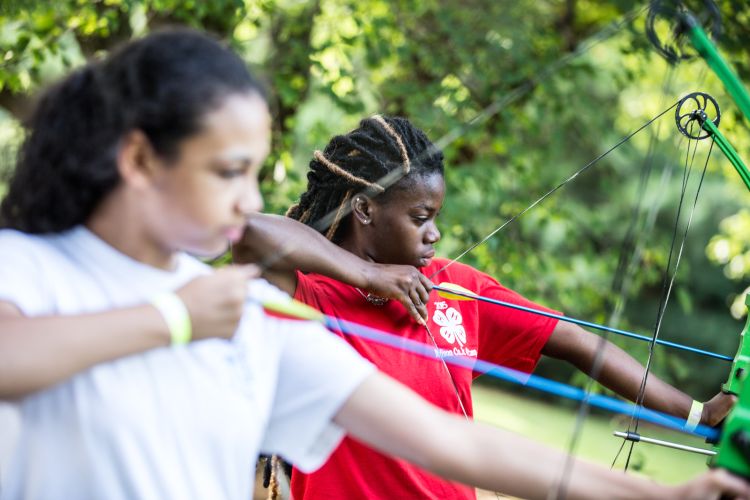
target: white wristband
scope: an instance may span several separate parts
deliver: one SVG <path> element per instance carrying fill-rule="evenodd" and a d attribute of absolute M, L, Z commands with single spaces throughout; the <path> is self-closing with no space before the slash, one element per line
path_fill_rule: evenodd
<path fill-rule="evenodd" d="M 700 423 L 704 407 L 704 404 L 695 400 L 693 400 L 687 420 L 685 426 L 686 430 L 690 431 L 694 431 L 698 425 Z"/>

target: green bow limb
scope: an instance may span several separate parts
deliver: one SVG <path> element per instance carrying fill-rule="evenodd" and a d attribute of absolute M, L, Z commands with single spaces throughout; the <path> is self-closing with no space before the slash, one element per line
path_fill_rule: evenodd
<path fill-rule="evenodd" d="M 750 329 L 750 315 L 741 334 L 738 350 L 729 377 L 721 389 L 738 397 L 737 402 L 727 418 L 717 448 L 717 454 L 710 463 L 714 466 L 725 468 L 733 473 L 750 478 L 750 384 L 746 384 L 750 370 L 750 343 L 746 342 L 747 333 Z M 731 67 L 722 57 L 694 17 L 689 12 L 683 12 L 681 20 L 687 28 L 691 43 L 718 77 L 746 119 L 750 123 L 750 96 L 741 81 Z M 711 120 L 701 111 L 697 111 L 703 129 L 714 139 L 715 143 L 728 159 L 740 176 L 746 187 L 750 190 L 750 172 L 736 151 Z M 750 294 L 744 298 L 746 305 L 750 307 Z"/>

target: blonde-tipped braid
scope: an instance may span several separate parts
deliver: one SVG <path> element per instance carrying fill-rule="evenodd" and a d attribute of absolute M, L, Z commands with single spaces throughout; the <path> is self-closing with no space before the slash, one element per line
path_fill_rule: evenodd
<path fill-rule="evenodd" d="M 370 182 L 354 175 L 344 170 L 326 158 L 320 150 L 316 150 L 313 154 L 316 160 L 317 160 L 328 168 L 332 172 L 350 181 L 372 189 L 379 193 L 385 192 L 385 188 L 376 183 Z"/>
<path fill-rule="evenodd" d="M 334 220 L 326 233 L 325 237 L 329 240 L 331 240 L 335 234 L 345 214 L 347 204 L 350 199 L 352 194 L 352 190 L 348 190 L 345 195 L 342 201 L 337 210 Z"/>
<path fill-rule="evenodd" d="M 374 115 L 372 118 L 378 122 L 392 138 L 393 137 L 397 144 L 401 153 L 403 164 L 403 171 L 404 175 L 409 173 L 411 166 L 409 157 L 405 146 L 401 137 L 385 120 L 381 115 Z"/>
<path fill-rule="evenodd" d="M 271 472 L 269 482 L 267 500 L 278 500 L 280 497 L 280 487 L 278 477 L 279 459 L 277 455 L 274 455 L 267 459 L 271 461 Z"/>
<path fill-rule="evenodd" d="M 442 153 L 436 149 L 423 132 L 403 118 L 379 116 L 363 119 L 357 128 L 343 135 L 334 136 L 322 151 L 315 151 L 309 165 L 307 190 L 302 194 L 297 205 L 288 212 L 288 216 L 316 229 L 336 243 L 340 243 L 347 235 L 349 230 L 347 205 L 355 193 L 363 189 L 371 191 L 368 195 L 383 195 L 387 184 L 391 190 L 391 185 L 401 184 L 403 179 L 434 174 L 443 175 Z"/>
<path fill-rule="evenodd" d="M 295 219 L 301 223 L 305 223 L 309 219 L 311 211 L 309 208 L 301 213 L 299 217 L 295 217 L 296 212 L 299 208 L 300 204 L 299 203 L 295 203 L 286 211 L 285 216 L 291 218 Z"/>

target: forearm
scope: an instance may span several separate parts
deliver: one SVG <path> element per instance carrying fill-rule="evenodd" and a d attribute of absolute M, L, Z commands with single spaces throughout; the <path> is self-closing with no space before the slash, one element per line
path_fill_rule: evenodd
<path fill-rule="evenodd" d="M 286 217 L 266 214 L 254 214 L 249 218 L 244 238 L 232 249 L 236 262 L 254 262 L 262 265 L 264 270 L 276 273 L 292 273 L 296 270 L 318 273 L 361 288 L 366 288 L 370 285 L 367 272 L 370 268 L 370 264 L 351 253 L 332 243 L 314 229 Z"/>
<path fill-rule="evenodd" d="M 633 402 L 637 398 L 645 371 L 645 367 L 624 351 L 610 342 L 575 325 L 559 322 L 543 351 L 545 354 L 568 361 L 584 372 L 596 378 L 601 384 Z M 692 401 L 691 397 L 664 382 L 650 372 L 647 383 L 644 402 L 647 407 L 683 418 L 687 418 Z M 601 355 L 601 366 L 597 369 L 594 364 L 598 355 Z"/>
<path fill-rule="evenodd" d="M 456 431 L 443 433 L 462 437 L 445 444 L 451 452 L 444 465 L 435 469 L 436 473 L 447 476 L 454 475 L 453 479 L 463 483 L 474 484 L 482 488 L 524 498 L 550 498 L 550 493 L 564 487 L 564 497 L 572 499 L 594 499 L 609 498 L 628 499 L 667 498 L 671 496 L 667 488 L 642 479 L 573 458 L 570 468 L 566 468 L 567 455 L 518 435 L 482 424 L 470 425 L 460 418 L 455 420 Z"/>
<path fill-rule="evenodd" d="M 603 385 L 632 401 L 636 400 L 641 386 L 645 370 L 641 364 L 621 349 L 612 344 L 608 344 L 603 354 L 602 370 L 597 380 Z M 643 402 L 646 407 L 682 418 L 687 418 L 692 404 L 692 397 L 664 382 L 651 372 L 648 376 Z"/>
<path fill-rule="evenodd" d="M 524 498 L 548 498 L 563 471 L 566 455 L 560 452 L 504 430 L 468 421 L 464 418 L 439 410 L 399 384 L 380 374 L 368 378 L 355 392 L 336 417 L 336 421 L 357 438 L 388 454 L 403 458 L 440 476 L 463 483 Z M 567 498 L 668 498 L 671 490 L 637 478 L 576 460 L 567 479 Z"/>
<path fill-rule="evenodd" d="M 19 315 L 3 315 L 0 321 L 0 399 L 11 399 L 21 397 L 61 382 L 97 364 L 170 344 L 170 334 L 166 323 L 158 311 L 150 305 L 135 307 L 88 315 L 29 318 Z"/>

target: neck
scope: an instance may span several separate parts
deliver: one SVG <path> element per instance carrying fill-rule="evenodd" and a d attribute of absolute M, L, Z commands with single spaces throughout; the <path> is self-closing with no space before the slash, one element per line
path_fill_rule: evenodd
<path fill-rule="evenodd" d="M 166 248 L 151 236 L 144 216 L 138 209 L 139 203 L 128 203 L 129 194 L 118 188 L 105 199 L 86 222 L 85 226 L 101 239 L 121 253 L 144 264 L 161 269 L 172 269 L 174 264 L 173 260 L 174 252 Z"/>
<path fill-rule="evenodd" d="M 371 256 L 371 252 L 368 251 L 366 245 L 359 241 L 355 238 L 347 238 L 339 244 L 340 247 L 355 255 L 364 260 L 370 262 L 376 262 L 374 258 Z"/>

